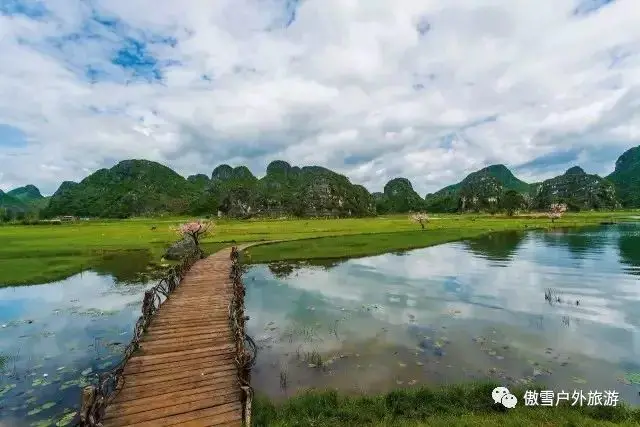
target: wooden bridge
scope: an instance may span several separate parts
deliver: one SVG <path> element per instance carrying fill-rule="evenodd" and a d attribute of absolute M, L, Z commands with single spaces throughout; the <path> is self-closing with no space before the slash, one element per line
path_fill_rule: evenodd
<path fill-rule="evenodd" d="M 240 426 L 249 419 L 251 402 L 248 372 L 251 357 L 244 347 L 244 292 L 237 263 L 238 251 L 249 245 L 224 249 L 185 268 L 185 276 L 168 291 L 166 301 L 157 304 L 156 311 L 148 321 L 144 321 L 138 341 L 117 372 L 112 392 L 101 391 L 100 387 L 87 388 L 83 393 L 83 407 L 80 413 L 81 425 L 112 427 L 129 426 Z M 145 300 L 153 298 L 145 294 Z"/>

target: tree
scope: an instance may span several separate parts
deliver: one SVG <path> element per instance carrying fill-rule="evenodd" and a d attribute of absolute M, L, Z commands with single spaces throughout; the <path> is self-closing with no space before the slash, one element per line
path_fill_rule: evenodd
<path fill-rule="evenodd" d="M 417 213 L 410 215 L 410 217 L 409 217 L 412 222 L 419 223 L 422 229 L 424 230 L 425 228 L 425 223 L 428 223 L 429 219 L 428 215 L 425 213 Z"/>
<path fill-rule="evenodd" d="M 201 238 L 208 234 L 212 226 L 212 223 L 208 221 L 196 221 L 183 224 L 179 227 L 178 232 L 182 237 L 190 236 L 193 240 L 197 247 L 199 246 L 199 242 Z"/>
<path fill-rule="evenodd" d="M 508 216 L 513 216 L 516 211 L 522 208 L 525 204 L 524 198 L 521 194 L 514 190 L 507 190 L 501 198 L 500 203 L 502 209 L 506 212 Z"/>
<path fill-rule="evenodd" d="M 5 208 L 0 208 L 0 222 L 10 222 L 12 219 L 12 212 L 9 210 Z"/>
<path fill-rule="evenodd" d="M 556 218 L 557 219 L 561 218 L 564 213 L 567 209 L 567 205 L 562 203 L 555 203 L 550 205 L 550 208 L 548 214 L 549 218 L 554 222 Z"/>

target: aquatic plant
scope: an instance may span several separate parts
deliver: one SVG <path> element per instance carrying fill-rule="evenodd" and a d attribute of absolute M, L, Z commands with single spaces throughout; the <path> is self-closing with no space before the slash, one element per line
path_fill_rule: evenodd
<path fill-rule="evenodd" d="M 545 294 L 545 300 L 551 305 L 554 303 L 558 303 L 563 302 L 561 298 L 553 288 L 547 288 L 545 291 L 544 296 Z"/>
<path fill-rule="evenodd" d="M 332 325 L 329 326 L 329 333 L 335 336 L 336 340 L 340 340 L 338 333 L 338 328 L 340 320 L 341 319 L 335 319 L 333 325 Z"/>
<path fill-rule="evenodd" d="M 288 385 L 288 375 L 286 370 L 282 369 L 280 371 L 280 387 L 284 390 L 286 390 Z"/>
<path fill-rule="evenodd" d="M 323 360 L 321 354 L 316 350 L 312 350 L 314 351 L 308 352 L 305 355 L 305 362 L 307 362 L 310 368 L 311 367 L 322 367 L 323 365 Z"/>

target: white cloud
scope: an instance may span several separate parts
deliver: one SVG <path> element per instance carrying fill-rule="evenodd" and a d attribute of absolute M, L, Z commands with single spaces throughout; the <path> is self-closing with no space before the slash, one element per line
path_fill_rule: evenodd
<path fill-rule="evenodd" d="M 219 162 L 247 163 L 256 174 L 263 175 L 267 162 L 280 157 L 295 164 L 319 164 L 338 170 L 375 192 L 394 176 L 407 176 L 421 194 L 455 182 L 474 169 L 497 161 L 513 167 L 558 152 L 572 151 L 588 172 L 608 174 L 620 152 L 638 143 L 640 67 L 640 9 L 634 0 L 617 0 L 589 14 L 574 16 L 575 0 L 455 0 L 451 1 L 385 0 L 302 0 L 290 27 L 281 28 L 286 19 L 284 0 L 191 1 L 123 0 L 97 1 L 95 10 L 76 0 L 47 1 L 48 14 L 33 20 L 22 15 L 0 15 L 0 123 L 21 129 L 30 140 L 26 147 L 0 146 L 1 188 L 34 183 L 51 193 L 63 179 L 81 179 L 87 172 L 126 158 L 146 158 L 166 163 L 184 174 L 209 173 Z M 154 41 L 152 35 L 175 38 L 176 44 L 151 43 L 146 50 L 163 65 L 163 84 L 140 81 L 124 84 L 129 72 L 110 62 L 127 37 Z M 545 170 L 527 169 L 520 174 L 527 179 L 538 179 L 567 169 L 566 162 Z M 94 15 L 117 22 L 116 26 L 104 26 L 90 19 Z M 84 74 L 88 66 L 99 72 L 93 85 Z M 427 22 L 430 30 L 423 35 L 416 29 Z M 88 32 L 101 35 L 87 38 Z"/>

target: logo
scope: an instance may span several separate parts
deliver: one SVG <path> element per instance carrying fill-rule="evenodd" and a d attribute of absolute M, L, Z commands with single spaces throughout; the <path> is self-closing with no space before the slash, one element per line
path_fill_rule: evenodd
<path fill-rule="evenodd" d="M 510 409 L 514 408 L 517 404 L 518 399 L 515 395 L 511 394 L 509 390 L 505 387 L 495 387 L 492 392 L 492 398 L 495 404 L 501 403 L 505 407 Z"/>

